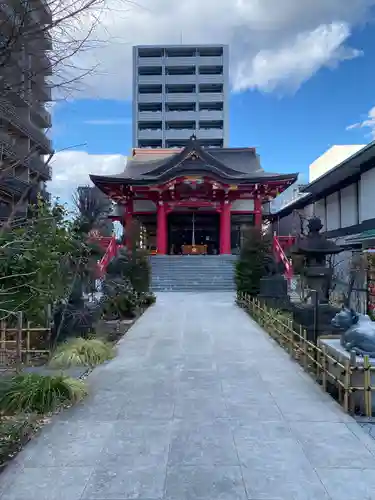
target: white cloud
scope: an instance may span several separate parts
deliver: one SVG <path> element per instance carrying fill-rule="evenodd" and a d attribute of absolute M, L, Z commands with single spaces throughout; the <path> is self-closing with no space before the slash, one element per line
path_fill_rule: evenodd
<path fill-rule="evenodd" d="M 357 57 L 362 53 L 357 50 L 344 47 L 343 44 L 350 35 L 349 25 L 342 23 L 334 23 L 329 25 L 322 25 L 313 31 L 298 34 L 292 43 L 287 43 L 283 46 L 274 50 L 265 50 L 258 52 L 251 62 L 243 61 L 239 63 L 233 84 L 236 91 L 241 91 L 250 88 L 258 88 L 264 91 L 272 91 L 279 87 L 284 87 L 291 90 L 296 90 L 303 82 L 307 80 L 323 66 L 333 66 L 343 60 Z"/>
<path fill-rule="evenodd" d="M 370 135 L 373 141 L 374 140 L 375 140 L 375 107 L 371 108 L 366 119 L 360 122 L 352 124 L 347 127 L 346 126 L 346 130 L 350 130 L 354 129 L 363 128 L 369 129 Z"/>
<path fill-rule="evenodd" d="M 85 95 L 90 97 L 128 99 L 131 93 L 132 63 L 132 46 L 139 44 L 179 44 L 182 38 L 183 43 L 226 43 L 230 45 L 231 81 L 234 89 L 241 90 L 254 87 L 266 92 L 278 89 L 294 90 L 322 67 L 336 65 L 340 62 L 357 56 L 362 52 L 347 45 L 354 26 L 368 19 L 370 8 L 375 5 L 375 0 L 282 0 L 197 0 L 140 0 L 136 2 L 121 0 L 106 0 L 107 11 L 101 15 L 102 22 L 93 35 L 95 39 L 103 41 L 93 49 L 84 51 L 78 55 L 78 66 L 82 68 L 97 67 L 97 71 L 87 76 Z"/>
<path fill-rule="evenodd" d="M 52 181 L 48 183 L 48 189 L 51 193 L 53 197 L 58 197 L 61 202 L 71 204 L 73 195 L 77 186 L 90 184 L 89 174 L 112 174 L 122 172 L 126 164 L 126 157 L 121 155 L 94 155 L 81 151 L 63 151 L 56 154 L 51 162 L 52 172 L 53 172 Z"/>

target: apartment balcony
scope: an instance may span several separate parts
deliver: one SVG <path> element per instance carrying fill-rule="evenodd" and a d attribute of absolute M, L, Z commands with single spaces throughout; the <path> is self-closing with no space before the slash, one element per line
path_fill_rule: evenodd
<path fill-rule="evenodd" d="M 212 121 L 223 120 L 224 118 L 224 113 L 223 111 L 215 110 L 200 110 L 197 118 L 201 121 L 205 120 Z"/>
<path fill-rule="evenodd" d="M 223 57 L 221 56 L 198 56 L 197 59 L 197 64 L 200 66 L 222 66 L 223 64 Z"/>
<path fill-rule="evenodd" d="M 154 66 L 152 67 L 158 66 L 162 66 L 163 64 L 163 58 L 161 57 L 138 57 L 137 60 L 137 65 L 141 67 L 146 66 Z"/>
<path fill-rule="evenodd" d="M 0 130 L 0 144 L 2 155 L 6 155 L 10 158 L 15 158 L 16 156 L 14 149 L 15 147 L 15 142 L 7 132 L 3 130 Z"/>
<path fill-rule="evenodd" d="M 187 75 L 166 75 L 166 84 L 196 84 L 197 82 L 197 75 L 193 74 L 193 75 L 189 74 Z"/>
<path fill-rule="evenodd" d="M 165 99 L 167 103 L 178 103 L 182 102 L 187 103 L 195 103 L 196 101 L 197 95 L 196 93 L 192 93 L 186 92 L 188 93 L 167 93 Z"/>
<path fill-rule="evenodd" d="M 188 140 L 192 135 L 196 133 L 195 129 L 169 129 L 165 131 L 165 139 L 168 140 Z"/>
<path fill-rule="evenodd" d="M 138 83 L 141 84 L 160 84 L 163 82 L 164 76 L 162 75 L 138 75 Z"/>
<path fill-rule="evenodd" d="M 138 122 L 147 121 L 161 121 L 163 115 L 161 111 L 154 111 L 156 112 L 148 111 L 141 111 L 143 112 L 138 112 Z"/>
<path fill-rule="evenodd" d="M 42 180 L 51 180 L 52 178 L 52 170 L 51 166 L 47 165 L 46 163 L 40 155 L 34 155 L 30 157 L 29 162 L 29 166 L 31 173 L 36 173 L 38 177 Z"/>
<path fill-rule="evenodd" d="M 138 96 L 137 101 L 140 103 L 158 103 L 162 102 L 163 98 L 163 95 L 160 93 L 153 93 L 149 94 L 138 94 Z"/>
<path fill-rule="evenodd" d="M 198 97 L 199 101 L 204 102 L 222 102 L 224 98 L 224 94 L 219 92 L 207 93 L 202 92 L 198 94 Z"/>
<path fill-rule="evenodd" d="M 29 184 L 21 179 L 10 175 L 0 176 L 0 188 L 6 192 L 10 195 L 19 198 L 23 195 Z"/>
<path fill-rule="evenodd" d="M 199 129 L 196 134 L 198 139 L 223 139 L 224 137 L 224 133 L 223 129 Z"/>
<path fill-rule="evenodd" d="M 34 142 L 38 144 L 45 154 L 49 154 L 53 151 L 51 142 L 46 136 L 43 131 L 39 129 L 36 125 L 32 123 L 29 119 L 21 117 L 17 112 L 16 108 L 8 103 L 0 100 L 0 117 L 3 117 L 11 123 L 17 128 L 24 133 L 24 135 L 31 138 Z"/>
<path fill-rule="evenodd" d="M 168 121 L 189 121 L 193 120 L 194 121 L 196 120 L 198 116 L 197 112 L 193 111 L 170 111 L 165 113 L 165 120 Z"/>
<path fill-rule="evenodd" d="M 1 150 L 2 154 L 13 160 L 15 162 L 17 162 L 21 165 L 28 165 L 28 157 L 29 151 L 28 144 L 27 140 L 23 141 L 11 135 L 8 131 L 4 130 L 0 130 L 0 142 Z"/>
<path fill-rule="evenodd" d="M 223 82 L 223 75 L 221 74 L 200 74 L 198 75 L 199 83 L 206 84 L 222 84 Z"/>
<path fill-rule="evenodd" d="M 44 106 L 39 103 L 33 103 L 31 107 L 32 116 L 33 114 L 32 120 L 38 127 L 43 128 L 49 128 L 52 126 L 52 122 L 50 113 L 44 108 Z"/>
<path fill-rule="evenodd" d="M 146 130 L 138 130 L 138 139 L 142 140 L 144 139 L 151 140 L 162 140 L 162 136 L 163 134 L 162 129 L 158 129 L 156 130 L 152 129 L 148 129 Z"/>
<path fill-rule="evenodd" d="M 52 18 L 52 12 L 47 0 L 29 0 L 31 4 L 31 9 L 28 11 L 33 14 L 38 23 L 42 25 L 48 25 L 52 24 L 53 19 Z"/>
<path fill-rule="evenodd" d="M 195 56 L 191 56 L 171 57 L 167 57 L 169 56 L 165 57 L 164 62 L 166 66 L 195 66 L 197 62 L 197 57 Z"/>
<path fill-rule="evenodd" d="M 43 102 L 51 102 L 52 100 L 52 93 L 51 86 L 46 83 L 44 79 L 39 77 L 39 78 L 34 80 L 34 82 L 32 86 L 32 93 L 34 97 Z"/>

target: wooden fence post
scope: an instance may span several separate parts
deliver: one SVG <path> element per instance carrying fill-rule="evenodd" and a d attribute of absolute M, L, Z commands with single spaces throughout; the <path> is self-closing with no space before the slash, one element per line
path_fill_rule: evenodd
<path fill-rule="evenodd" d="M 16 342 L 16 354 L 18 368 L 22 363 L 22 336 L 23 318 L 23 314 L 21 311 L 17 313 L 17 321 Z"/>
<path fill-rule="evenodd" d="M 371 394 L 371 373 L 370 368 L 371 366 L 369 362 L 369 356 L 365 355 L 363 359 L 364 377 L 364 395 L 365 411 L 366 417 L 371 417 L 372 415 L 372 410 L 371 405 L 372 401 Z"/>
<path fill-rule="evenodd" d="M 322 375 L 322 386 L 325 392 L 327 392 L 327 368 L 326 363 L 327 365 L 326 354 L 326 347 L 324 346 L 322 346 L 321 351 L 321 355 Z"/>
<path fill-rule="evenodd" d="M 303 329 L 301 324 L 299 328 L 300 332 L 300 339 L 303 343 L 303 358 L 304 368 L 307 372 L 308 368 L 308 353 L 307 334 L 306 329 Z"/>
<path fill-rule="evenodd" d="M 344 387 L 344 392 L 343 405 L 345 412 L 349 412 L 349 402 L 351 383 L 351 365 L 350 360 L 346 360 L 345 362 L 345 366 Z"/>

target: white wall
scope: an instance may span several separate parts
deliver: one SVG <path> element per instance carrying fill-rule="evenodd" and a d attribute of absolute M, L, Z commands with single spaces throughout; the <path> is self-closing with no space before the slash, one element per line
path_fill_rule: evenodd
<path fill-rule="evenodd" d="M 361 222 L 370 219 L 375 218 L 375 168 L 362 174 L 360 182 L 360 216 Z"/>
<path fill-rule="evenodd" d="M 341 227 L 346 227 L 354 225 L 358 223 L 357 210 L 357 202 L 356 185 L 352 184 L 341 190 Z"/>
<path fill-rule="evenodd" d="M 326 202 L 326 207 L 327 207 L 326 211 L 327 221 L 326 220 L 327 227 L 327 231 L 334 230 L 340 227 L 340 213 L 339 198 L 339 194 L 340 193 L 336 192 L 327 197 Z"/>
<path fill-rule="evenodd" d="M 309 182 L 311 183 L 319 177 L 323 175 L 353 155 L 361 149 L 365 148 L 365 145 L 334 145 L 313 162 L 309 167 Z"/>

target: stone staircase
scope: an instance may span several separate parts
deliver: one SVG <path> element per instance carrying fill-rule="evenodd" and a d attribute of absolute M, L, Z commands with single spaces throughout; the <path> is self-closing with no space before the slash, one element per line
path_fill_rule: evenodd
<path fill-rule="evenodd" d="M 158 256 L 150 256 L 152 271 L 152 291 L 231 291 L 235 290 L 234 277 L 234 264 L 236 260 L 236 256 L 228 255 L 192 255 L 176 256 L 172 255 Z"/>

